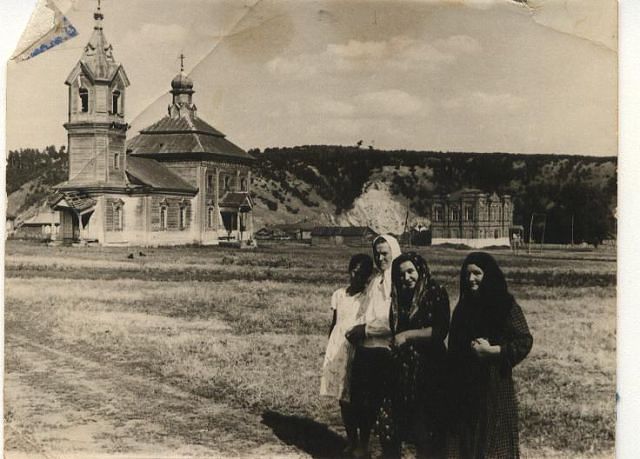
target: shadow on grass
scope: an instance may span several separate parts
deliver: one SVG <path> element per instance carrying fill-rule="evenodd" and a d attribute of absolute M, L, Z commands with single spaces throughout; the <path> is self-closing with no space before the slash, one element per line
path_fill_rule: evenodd
<path fill-rule="evenodd" d="M 267 410 L 262 415 L 262 423 L 270 427 L 276 436 L 285 443 L 296 447 L 310 455 L 314 458 L 321 459 L 338 458 L 342 456 L 342 452 L 346 445 L 346 441 L 339 435 L 332 431 L 325 425 L 304 417 L 286 415 L 273 411 Z"/>

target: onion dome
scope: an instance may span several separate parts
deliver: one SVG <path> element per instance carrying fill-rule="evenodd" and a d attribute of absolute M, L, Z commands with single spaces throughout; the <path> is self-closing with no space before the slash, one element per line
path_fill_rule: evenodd
<path fill-rule="evenodd" d="M 172 92 L 175 93 L 189 93 L 193 92 L 193 81 L 182 71 L 175 76 L 171 82 Z"/>

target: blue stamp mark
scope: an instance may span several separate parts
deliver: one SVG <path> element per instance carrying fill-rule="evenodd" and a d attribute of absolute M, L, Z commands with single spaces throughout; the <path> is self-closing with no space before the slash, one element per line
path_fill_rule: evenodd
<path fill-rule="evenodd" d="M 68 21 L 66 17 L 62 17 L 62 26 L 55 29 L 53 36 L 47 37 L 45 41 L 30 51 L 26 59 L 34 57 L 78 35 L 77 29 Z"/>

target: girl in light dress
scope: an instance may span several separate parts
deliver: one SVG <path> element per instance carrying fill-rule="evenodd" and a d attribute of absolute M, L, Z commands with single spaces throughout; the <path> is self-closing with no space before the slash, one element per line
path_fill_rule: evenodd
<path fill-rule="evenodd" d="M 320 391 L 321 395 L 336 398 L 340 404 L 342 417 L 347 436 L 348 444 L 345 454 L 351 454 L 358 445 L 358 426 L 361 415 L 357 407 L 351 404 L 351 365 L 355 351 L 354 347 L 345 337 L 346 332 L 354 326 L 364 321 L 363 301 L 365 288 L 373 270 L 373 261 L 367 254 L 357 254 L 352 257 L 349 264 L 350 285 L 345 288 L 340 288 L 333 293 L 331 301 L 331 308 L 333 312 L 333 318 L 323 366 Z"/>

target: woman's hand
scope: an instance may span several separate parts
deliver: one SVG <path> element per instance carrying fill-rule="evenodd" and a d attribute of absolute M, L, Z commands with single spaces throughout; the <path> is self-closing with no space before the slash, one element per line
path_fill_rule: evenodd
<path fill-rule="evenodd" d="M 500 346 L 496 345 L 491 345 L 487 339 L 483 338 L 477 338 L 471 342 L 471 347 L 476 356 L 481 359 L 486 359 L 500 354 Z"/>
<path fill-rule="evenodd" d="M 355 345 L 361 342 L 366 336 L 366 324 L 359 324 L 349 329 L 345 334 L 346 339 L 352 344 Z"/>
<path fill-rule="evenodd" d="M 405 332 L 401 332 L 394 336 L 394 343 L 395 347 L 401 347 L 407 343 L 411 338 L 411 335 L 409 331 L 403 331 Z"/>

